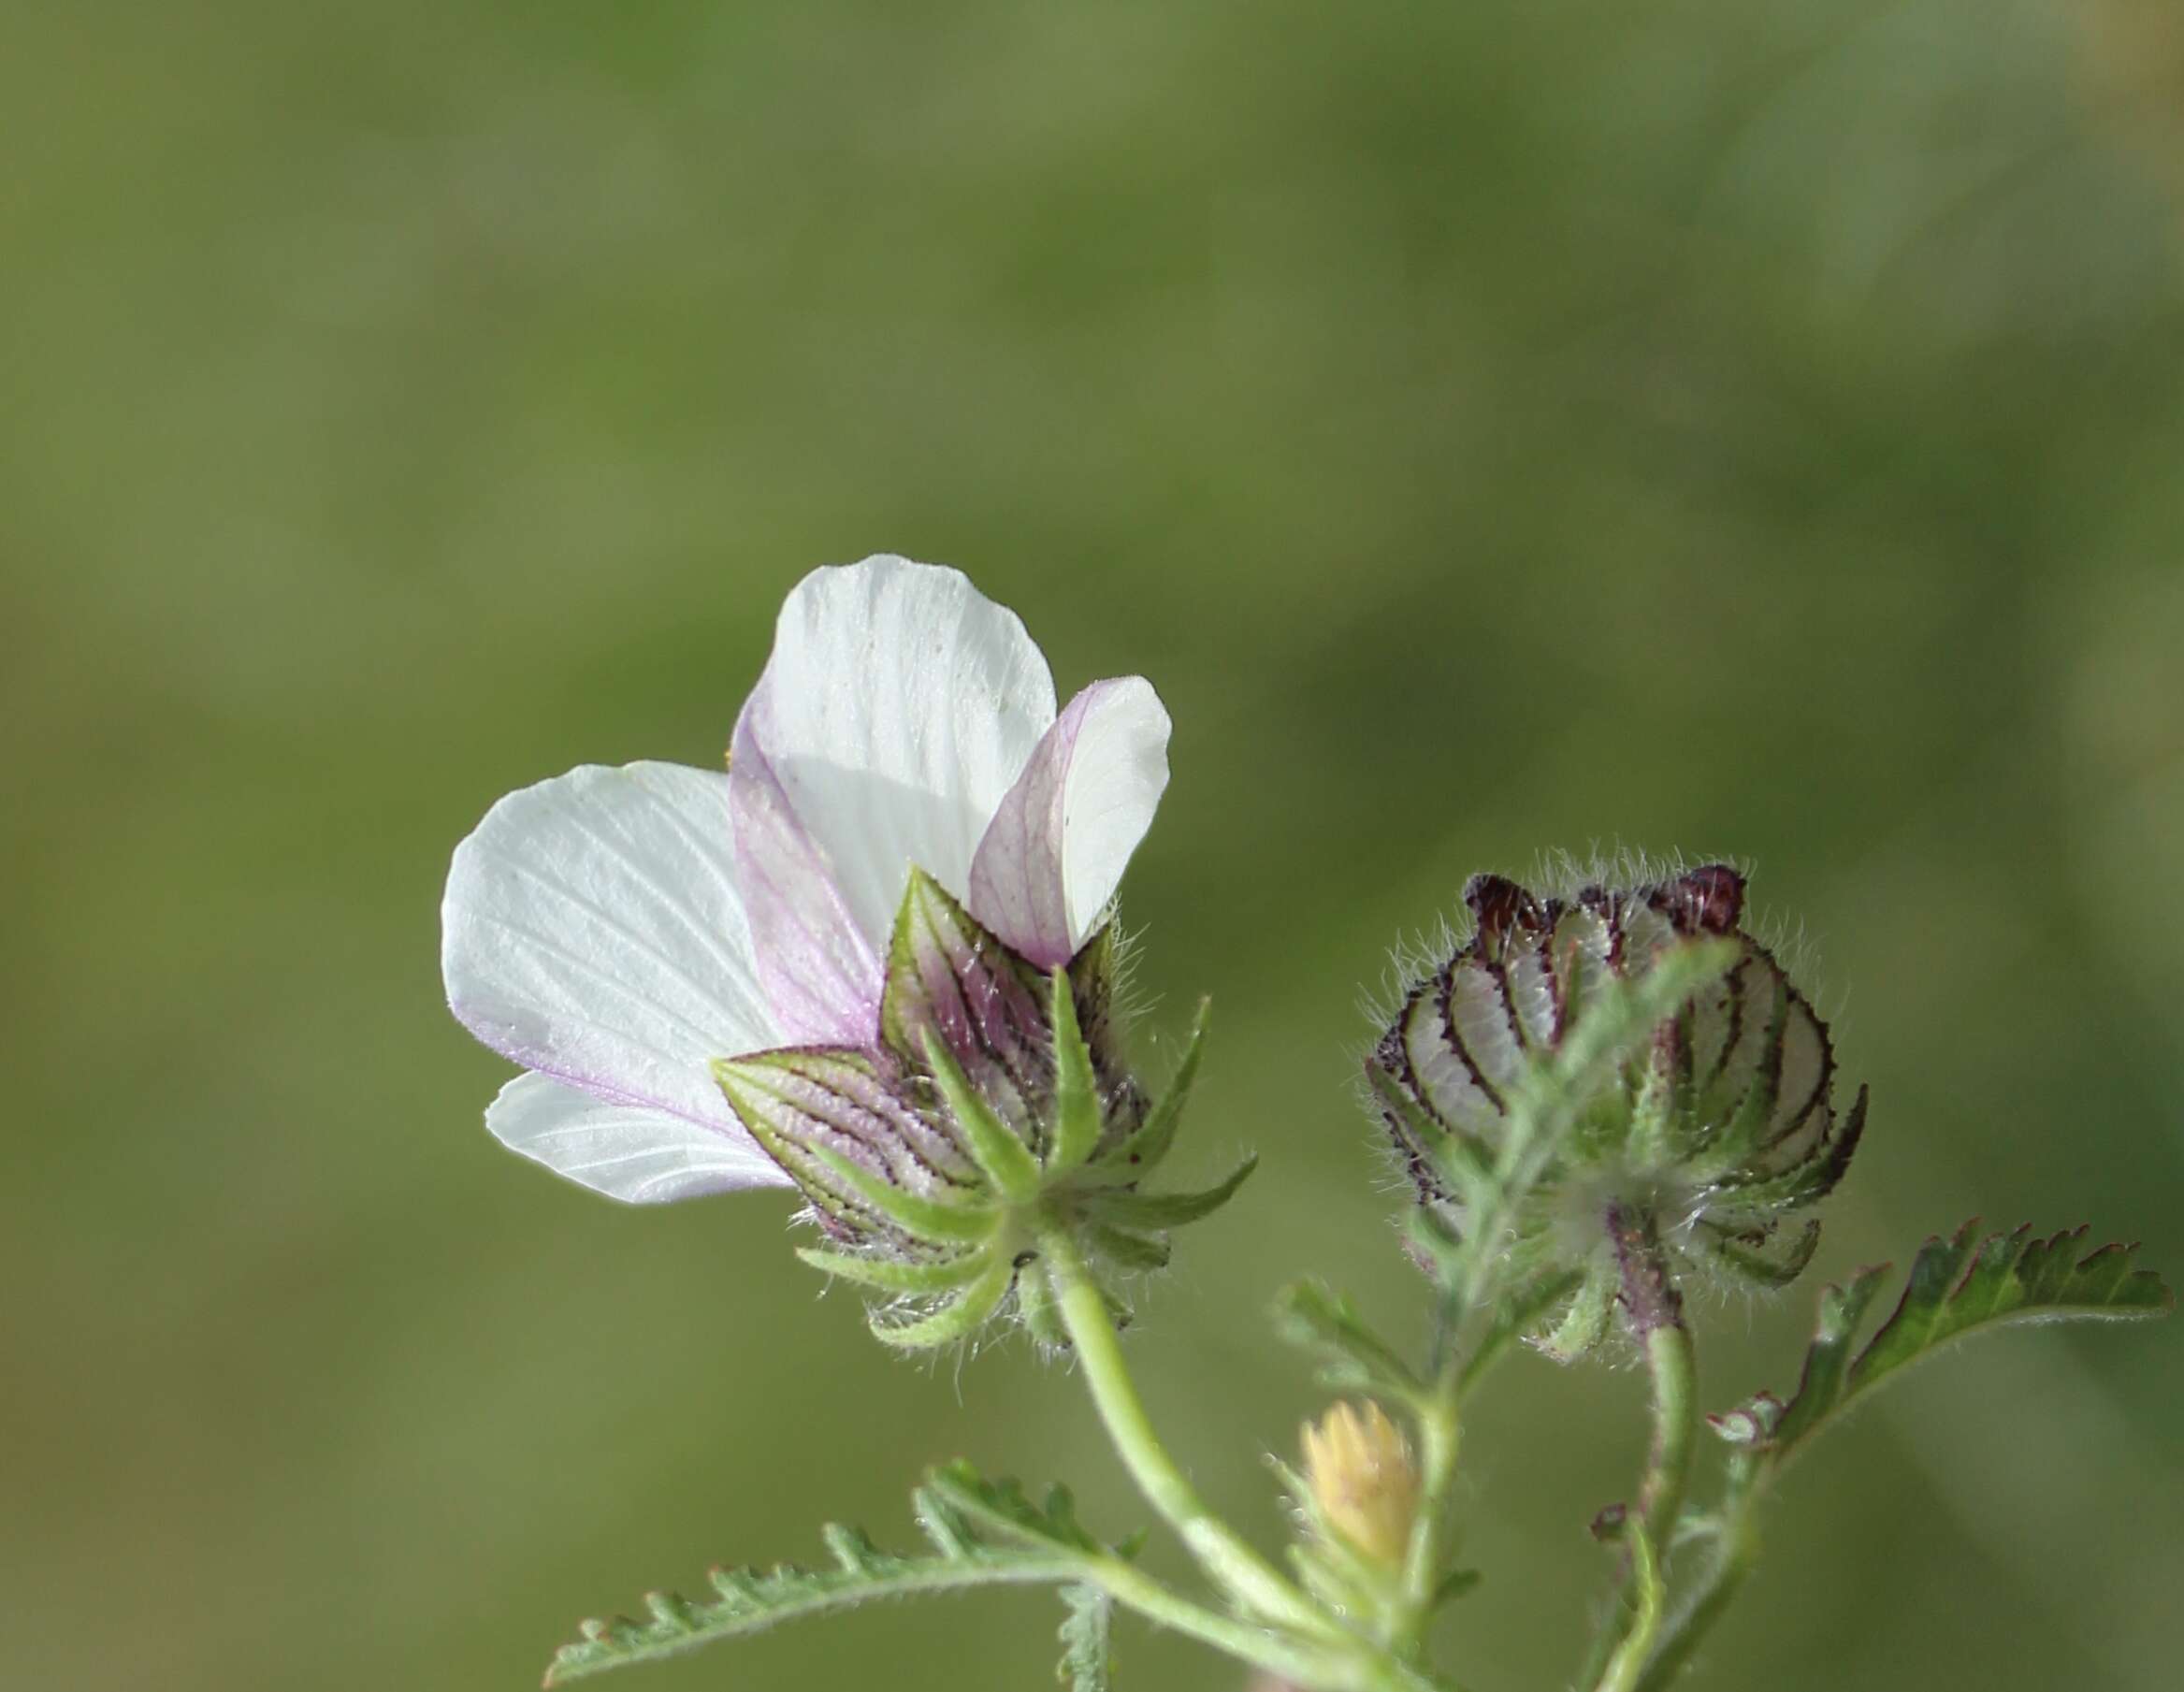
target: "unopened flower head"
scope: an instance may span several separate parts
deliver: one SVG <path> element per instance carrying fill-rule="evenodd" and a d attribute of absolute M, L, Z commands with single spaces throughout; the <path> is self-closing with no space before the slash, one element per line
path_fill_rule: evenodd
<path fill-rule="evenodd" d="M 1608 1064 L 1575 1109 L 1549 1164 L 1501 1222 L 1511 1269 L 1540 1284 L 1568 1284 L 1542 1317 L 1540 1343 L 1565 1358 L 1597 1348 L 1618 1319 L 1639 1333 L 1677 1319 L 1683 1280 L 1695 1271 L 1774 1288 L 1797 1277 L 1817 1245 L 1818 1221 L 1785 1221 L 1827 1195 L 1844 1176 L 1863 1129 L 1865 1090 L 1839 1115 L 1833 1102 L 1834 1061 L 1827 1028 L 1767 948 L 1742 929 L 1745 879 L 1728 865 L 1712 864 L 1625 885 L 1584 884 L 1565 894 L 1542 896 L 1499 875 L 1475 875 L 1464 892 L 1472 925 L 1468 940 L 1410 985 L 1366 1066 L 1380 1113 L 1425 1205 L 1460 1235 L 1495 1180 L 1516 1104 L 1530 1098 L 1595 1008 L 1685 948 L 1712 947 L 1724 965 Z"/>
<path fill-rule="evenodd" d="M 1385 1569 L 1400 1569 L 1406 1556 L 1419 1503 L 1420 1479 L 1407 1438 L 1378 1404 L 1368 1401 L 1361 1407 L 1346 1402 L 1337 1404 L 1316 1424 L 1307 1424 L 1303 1430 L 1304 1479 L 1317 1523 L 1338 1535 L 1346 1548 Z"/>
<path fill-rule="evenodd" d="M 503 798 L 456 852 L 443 905 L 443 970 L 451 1008 L 481 1040 L 525 1068 L 488 1108 L 487 1128 L 507 1146 L 609 1197 L 648 1204 L 743 1187 L 796 1185 L 835 1246 L 811 1258 L 913 1308 L 883 1331 L 904 1344 L 936 1344 L 969 1331 L 1006 1303 L 1026 1251 L 1023 1219 L 1038 1205 L 1081 1232 L 1094 1260 L 1155 1261 L 1160 1220 L 1132 1190 L 1173 1135 L 1174 1110 L 1152 1110 L 1123 1060 L 1118 1025 L 1111 898 L 1166 786 L 1169 717 L 1142 677 L 1092 683 L 1058 713 L 1048 664 L 1020 620 L 954 571 L 877 557 L 807 576 L 781 608 L 772 657 L 737 719 L 726 772 L 659 763 L 585 767 Z"/>

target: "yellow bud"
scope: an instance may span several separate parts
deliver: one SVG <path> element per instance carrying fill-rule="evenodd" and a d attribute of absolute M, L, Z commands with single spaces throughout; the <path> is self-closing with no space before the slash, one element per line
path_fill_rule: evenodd
<path fill-rule="evenodd" d="M 1316 1424 L 1306 1424 L 1302 1436 L 1306 1477 L 1321 1518 L 1355 1550 L 1390 1568 L 1399 1567 L 1405 1558 L 1418 1503 L 1419 1480 L 1407 1439 L 1377 1404 L 1338 1404 Z"/>

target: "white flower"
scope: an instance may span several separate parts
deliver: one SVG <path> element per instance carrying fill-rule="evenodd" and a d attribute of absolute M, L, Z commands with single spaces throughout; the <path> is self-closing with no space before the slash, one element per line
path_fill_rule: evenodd
<path fill-rule="evenodd" d="M 1058 715 L 1048 663 L 1015 615 L 985 599 L 959 571 L 885 556 L 813 572 L 782 607 L 772 655 L 736 725 L 727 774 L 658 762 L 583 767 L 505 797 L 455 852 L 442 907 L 442 969 L 451 1009 L 481 1041 L 527 1069 L 492 1102 L 485 1123 L 505 1145 L 594 1190 L 630 1202 L 656 1202 L 789 1180 L 746 1134 L 709 1073 L 710 1061 L 787 1046 L 875 1044 L 890 933 L 913 865 L 925 870 L 998 936 L 1043 968 L 1066 962 L 1095 928 L 1165 788 L 1170 721 L 1151 686 L 1139 676 L 1091 684 Z"/>

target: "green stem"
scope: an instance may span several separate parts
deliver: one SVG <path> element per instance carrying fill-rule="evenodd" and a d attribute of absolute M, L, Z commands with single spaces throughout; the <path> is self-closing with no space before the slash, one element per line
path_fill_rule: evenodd
<path fill-rule="evenodd" d="M 1176 1531 L 1210 1577 L 1225 1591 L 1261 1615 L 1309 1634 L 1327 1637 L 1340 1634 L 1329 1618 L 1209 1510 L 1158 1438 L 1130 1375 L 1104 1294 L 1090 1276 L 1075 1242 L 1063 1228 L 1048 1224 L 1038 1231 L 1038 1248 L 1063 1323 L 1099 1413 L 1118 1452 L 1142 1493 Z"/>
<path fill-rule="evenodd" d="M 1722 1515 L 1714 1555 L 1700 1582 L 1665 1630 L 1639 1684 L 1636 1692 L 1664 1692 L 1689 1662 L 1712 1628 L 1728 1608 L 1749 1574 L 1757 1555 L 1757 1506 L 1760 1486 L 1754 1481 L 1736 1488 Z"/>
<path fill-rule="evenodd" d="M 1699 1424 L 1695 1352 L 1690 1333 L 1676 1315 L 1645 1334 L 1645 1353 L 1652 1388 L 1652 1436 L 1646 1470 L 1642 1480 L 1635 1517 L 1651 1546 L 1658 1570 L 1673 1535 L 1688 1482 Z M 1636 1587 L 1636 1556 L 1630 1558 L 1617 1599 L 1592 1647 L 1581 1680 L 1587 1684 L 1600 1679 L 1610 1671 L 1611 1659 L 1633 1634 L 1641 1596 Z"/>
<path fill-rule="evenodd" d="M 1598 1682 L 1595 1692 L 1635 1692 L 1655 1643 L 1661 1619 L 1664 1597 L 1660 1565 L 1652 1537 L 1642 1523 L 1633 1523 L 1627 1537 L 1631 1558 L 1633 1616 Z"/>
<path fill-rule="evenodd" d="M 1171 1630 L 1195 1638 L 1233 1657 L 1264 1670 L 1288 1683 L 1308 1686 L 1361 1685 L 1368 1692 L 1376 1692 L 1375 1683 L 1358 1681 L 1354 1665 L 1328 1651 L 1295 1644 L 1270 1631 L 1215 1613 L 1178 1595 L 1128 1562 L 1104 1556 L 1087 1566 L 1084 1575 L 1116 1600 Z"/>
<path fill-rule="evenodd" d="M 1401 1600 L 1389 1631 L 1389 1647 L 1400 1656 L 1415 1659 L 1421 1653 L 1441 1572 L 1443 1529 L 1455 1472 L 1459 1440 L 1460 1374 L 1453 1358 L 1443 1365 L 1430 1398 L 1415 1407 L 1422 1445 L 1419 1505 L 1406 1555 Z"/>
<path fill-rule="evenodd" d="M 1318 1692 L 1463 1692 L 1461 1688 L 1396 1659 L 1330 1617 L 1208 1508 L 1155 1433 L 1128 1370 L 1106 1302 L 1065 1227 L 1048 1222 L 1036 1227 L 1037 1245 L 1057 1308 L 1109 1437 L 1142 1493 L 1176 1531 L 1216 1584 L 1251 1611 L 1304 1637 L 1294 1641 L 1259 1626 L 1221 1616 L 1179 1597 L 1127 1562 L 1101 1558 L 1089 1574 L 1115 1598 L 1152 1619 Z"/>
<path fill-rule="evenodd" d="M 1646 1335 L 1646 1357 L 1653 1388 L 1653 1433 L 1647 1471 L 1642 1485 L 1639 1503 L 1646 1532 L 1656 1547 L 1663 1551 L 1670 1545 L 1687 1486 L 1699 1421 L 1697 1394 L 1695 1352 L 1689 1330 L 1679 1319 Z"/>
<path fill-rule="evenodd" d="M 1406 1557 L 1400 1598 L 1389 1632 L 1390 1645 L 1398 1655 L 1413 1660 L 1421 1654 L 1442 1575 L 1449 1501 L 1456 1470 L 1462 1407 L 1470 1393 L 1517 1337 L 1531 1325 L 1541 1310 L 1569 1291 L 1580 1278 L 1575 1273 L 1545 1279 L 1510 1300 L 1493 1322 L 1463 1321 L 1460 1302 L 1445 1294 L 1437 1313 L 1431 1350 L 1432 1385 L 1425 1394 L 1407 1396 L 1419 1429 L 1422 1449 L 1419 1509 Z"/>

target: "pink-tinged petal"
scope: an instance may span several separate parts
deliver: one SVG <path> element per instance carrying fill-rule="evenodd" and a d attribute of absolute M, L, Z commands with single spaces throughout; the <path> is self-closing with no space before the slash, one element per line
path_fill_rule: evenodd
<path fill-rule="evenodd" d="M 770 680 L 762 680 L 739 718 L 731 747 L 730 804 L 738 880 L 750 918 L 759 973 L 784 1041 L 812 1045 L 868 1046 L 876 1036 L 882 983 L 879 955 L 850 915 L 821 851 L 801 821 L 765 748 L 771 740 Z"/>
<path fill-rule="evenodd" d="M 1168 778 L 1170 719 L 1150 684 L 1138 676 L 1093 683 L 1077 696 L 1045 734 L 977 846 L 968 888 L 972 914 L 1033 962 L 1049 968 L 1067 961 L 1091 932 L 1151 822 Z"/>
<path fill-rule="evenodd" d="M 707 1072 L 711 1060 L 778 1045 L 780 1036 L 759 978 L 752 939 L 733 875 L 728 776 L 670 764 L 640 763 L 620 769 L 586 766 L 502 798 L 456 851 L 442 905 L 442 969 L 451 1009 L 480 1040 L 511 1060 L 606 1103 L 658 1112 L 720 1135 L 753 1157 L 759 1154 Z"/>
<path fill-rule="evenodd" d="M 595 1192 L 631 1204 L 661 1203 L 732 1190 L 793 1184 L 778 1166 L 748 1142 L 652 1107 L 607 1104 L 538 1074 L 526 1074 L 507 1083 L 486 1111 L 486 1128 L 506 1147 Z"/>
<path fill-rule="evenodd" d="M 1055 715 L 1052 681 L 1043 656 L 1014 614 L 984 598 L 960 571 L 882 557 L 815 571 L 791 592 L 780 614 L 774 646 L 758 692 L 764 710 L 746 721 L 765 766 L 736 777 L 777 786 L 855 925 L 877 956 L 883 956 L 913 863 L 959 891 L 966 887 L 978 840 Z"/>

